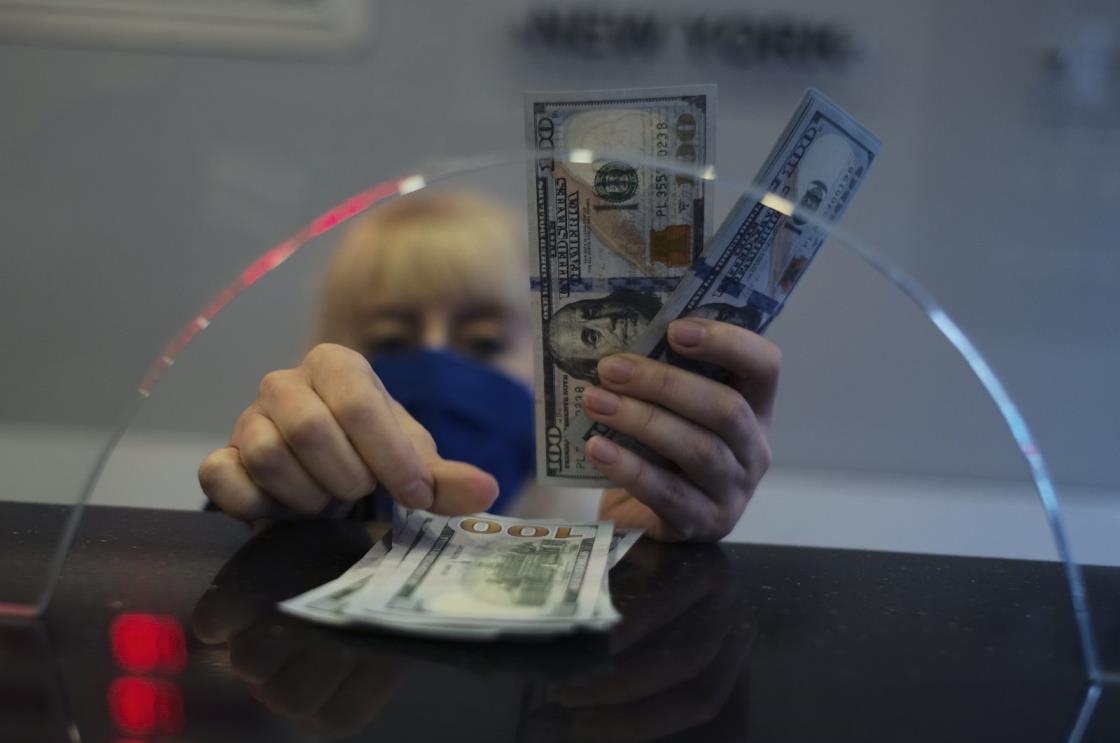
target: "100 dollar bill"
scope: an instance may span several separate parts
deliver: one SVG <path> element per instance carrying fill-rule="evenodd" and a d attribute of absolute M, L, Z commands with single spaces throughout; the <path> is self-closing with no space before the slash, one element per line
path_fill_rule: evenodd
<path fill-rule="evenodd" d="M 345 614 L 346 605 L 378 576 L 392 571 L 417 543 L 426 525 L 436 518 L 430 513 L 418 511 L 408 511 L 398 506 L 394 510 L 393 528 L 374 544 L 368 552 L 339 577 L 311 590 L 280 603 L 279 607 L 283 612 L 321 623 L 335 625 L 344 625 L 352 623 L 352 619 Z"/>
<path fill-rule="evenodd" d="M 280 611 L 319 623 L 338 626 L 361 624 L 386 627 L 385 619 L 375 611 L 369 614 L 374 620 L 366 621 L 369 596 L 377 594 L 377 585 L 391 580 L 392 575 L 428 531 L 444 529 L 449 518 L 415 510 L 394 522 L 394 530 L 376 542 L 367 553 L 339 577 L 323 585 L 280 603 Z M 505 634 L 557 634 L 570 629 L 607 627 L 621 619 L 610 598 L 608 573 L 604 571 L 593 613 L 588 621 L 563 621 L 543 627 L 538 623 L 528 626 L 515 624 L 508 627 L 502 622 L 491 623 L 487 617 L 476 617 L 469 620 L 412 622 L 410 618 L 389 620 L 392 629 L 421 635 L 467 639 L 493 639 Z M 617 529 L 611 535 L 606 558 L 607 571 L 617 564 L 641 536 L 641 529 Z M 511 529 L 519 534 L 544 528 L 557 535 L 568 524 L 536 520 L 507 520 L 482 514 L 477 517 L 491 524 L 499 524 L 508 533 Z"/>
<path fill-rule="evenodd" d="M 740 198 L 692 268 L 660 309 L 649 317 L 640 336 L 628 347 L 629 352 L 684 366 L 684 361 L 672 355 L 665 336 L 669 322 L 682 317 L 694 316 L 727 321 L 762 334 L 779 313 L 828 234 L 822 226 L 806 221 L 805 215 L 812 214 L 825 223 L 837 223 L 863 183 L 880 147 L 880 141 L 842 108 L 817 91 L 808 90 L 756 178 L 756 185 L 767 192 L 761 200 L 751 193 Z M 568 447 L 581 449 L 593 435 L 602 435 L 649 456 L 643 446 L 605 426 L 593 422 L 581 410 L 564 434 Z M 596 481 L 587 478 L 584 485 L 607 485 L 604 477 Z"/>
<path fill-rule="evenodd" d="M 585 460 L 582 447 L 572 447 L 561 435 L 579 412 L 583 389 L 594 381 L 597 359 L 625 349 L 636 339 L 645 322 L 669 296 L 701 252 L 711 221 L 710 184 L 681 170 L 712 162 L 715 96 L 713 86 L 564 94 L 527 93 L 528 143 L 536 154 L 529 166 L 530 204 L 530 257 L 533 319 L 536 342 L 535 377 L 537 461 L 537 481 L 554 485 L 595 483 L 601 477 Z"/>
<path fill-rule="evenodd" d="M 567 627 L 615 622 L 616 616 L 596 616 L 613 535 L 612 522 L 556 523 L 510 519 L 486 514 L 462 517 L 437 517 L 421 526 L 420 539 L 385 580 L 368 582 L 346 607 L 346 613 L 363 622 L 391 628 L 406 628 L 419 625 L 510 627 L 535 632 L 552 624 Z"/>

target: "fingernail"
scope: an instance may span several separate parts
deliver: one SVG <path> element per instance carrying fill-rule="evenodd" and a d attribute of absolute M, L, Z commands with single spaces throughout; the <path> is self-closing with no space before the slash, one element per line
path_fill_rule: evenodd
<path fill-rule="evenodd" d="M 598 436 L 591 439 L 590 444 L 590 453 L 593 458 L 605 464 L 609 464 L 613 463 L 618 459 L 619 451 L 616 445 L 601 436 Z"/>
<path fill-rule="evenodd" d="M 595 387 L 590 387 L 585 391 L 583 399 L 589 409 L 590 410 L 601 415 L 612 415 L 616 413 L 620 406 L 620 401 L 618 397 L 611 392 Z"/>
<path fill-rule="evenodd" d="M 629 381 L 633 375 L 634 367 L 634 362 L 625 357 L 616 355 L 601 360 L 598 365 L 598 371 L 600 378 L 605 379 L 616 384 L 623 384 Z"/>
<path fill-rule="evenodd" d="M 698 345 L 702 340 L 704 332 L 704 326 L 699 323 L 685 319 L 674 321 L 669 328 L 669 336 L 671 341 L 681 346 L 689 347 Z"/>
<path fill-rule="evenodd" d="M 422 480 L 417 480 L 403 490 L 400 495 L 400 500 L 406 507 L 423 510 L 429 508 L 432 504 L 434 497 L 432 490 L 428 484 Z"/>

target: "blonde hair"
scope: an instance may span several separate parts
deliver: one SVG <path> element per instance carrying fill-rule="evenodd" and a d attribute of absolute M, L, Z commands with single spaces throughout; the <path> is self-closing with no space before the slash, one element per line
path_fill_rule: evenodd
<path fill-rule="evenodd" d="M 322 288 L 316 341 L 358 347 L 361 319 L 372 302 L 414 306 L 456 301 L 461 298 L 483 298 L 519 311 L 527 308 L 527 281 L 525 243 L 518 237 L 512 216 L 494 201 L 477 195 L 458 192 L 434 192 L 426 190 L 376 207 L 352 225 L 344 234 L 329 263 Z"/>

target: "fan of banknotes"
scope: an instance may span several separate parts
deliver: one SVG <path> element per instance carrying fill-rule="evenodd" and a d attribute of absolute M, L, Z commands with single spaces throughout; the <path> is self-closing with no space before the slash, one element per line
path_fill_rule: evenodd
<path fill-rule="evenodd" d="M 808 268 L 827 236 L 827 225 L 839 221 L 864 182 L 881 146 L 878 139 L 841 107 L 816 90 L 807 90 L 755 177 L 753 191 L 742 192 L 721 224 L 712 233 L 713 180 L 695 175 L 713 163 L 715 90 L 710 85 L 641 90 L 527 94 L 527 140 L 536 155 L 528 164 L 530 257 L 535 355 L 537 478 L 542 484 L 601 488 L 609 484 L 584 456 L 585 442 L 599 434 L 649 456 L 638 443 L 590 420 L 581 408 L 582 390 L 596 381 L 595 362 L 604 355 L 624 351 L 675 364 L 664 337 L 671 321 L 690 315 L 732 323 L 764 334 Z"/>
<path fill-rule="evenodd" d="M 361 626 L 414 635 L 462 640 L 489 640 L 505 637 L 555 636 L 585 630 L 606 630 L 621 618 L 611 602 L 607 573 L 640 537 L 641 530 L 616 530 L 610 521 L 579 523 L 515 519 L 485 514 L 449 517 L 414 510 L 395 520 L 394 528 L 341 577 L 280 604 L 281 611 L 319 623 Z"/>
<path fill-rule="evenodd" d="M 713 152 L 715 91 L 710 85 L 685 88 L 527 95 L 527 142 L 537 155 L 529 164 L 530 259 L 535 331 L 537 478 L 542 484 L 602 487 L 609 484 L 583 458 L 584 443 L 593 435 L 608 436 L 641 453 L 641 445 L 587 419 L 580 407 L 581 392 L 594 380 L 594 362 L 598 356 L 623 350 L 674 363 L 663 341 L 669 322 L 683 316 L 703 316 L 766 332 L 828 235 L 822 224 L 839 222 L 881 148 L 878 139 L 839 106 L 815 90 L 807 91 L 754 180 L 768 198 L 743 193 L 712 235 L 711 181 L 680 174 L 680 163 L 708 166 Z M 321 623 L 364 626 L 433 637 L 484 640 L 507 636 L 541 636 L 608 628 L 620 618 L 610 600 L 607 572 L 640 536 L 639 532 L 615 530 L 610 522 L 578 523 L 514 520 L 488 514 L 449 518 L 415 511 L 395 521 L 393 531 L 341 577 L 280 605 L 286 612 Z M 607 324 L 618 347 L 586 341 Z M 587 153 L 616 153 L 619 149 L 636 154 L 635 161 Z M 563 150 L 585 155 L 564 158 Z"/>

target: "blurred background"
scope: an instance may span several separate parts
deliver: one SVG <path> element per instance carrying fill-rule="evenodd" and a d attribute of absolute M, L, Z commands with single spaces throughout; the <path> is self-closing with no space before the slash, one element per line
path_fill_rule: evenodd
<path fill-rule="evenodd" d="M 799 0 L 644 2 L 329 0 L 0 0 L 0 463 L 6 500 L 73 500 L 101 442 L 164 343 L 255 257 L 336 203 L 371 184 L 453 158 L 524 146 L 523 91 L 718 83 L 718 204 L 731 204 L 731 180 L 751 178 L 807 85 L 820 88 L 881 137 L 884 150 L 844 222 L 847 230 L 923 283 L 976 341 L 1022 407 L 1060 484 L 1081 560 L 1120 565 L 1120 299 L 1120 5 L 1086 0 Z M 776 463 L 733 539 L 1049 559 L 1054 552 L 1026 471 L 993 407 L 958 358 L 896 290 L 835 245 L 826 247 L 772 332 L 786 357 L 774 442 Z M 188 350 L 120 444 L 94 497 L 98 503 L 192 509 L 204 502 L 193 473 L 205 452 L 222 444 L 265 371 L 295 365 L 308 347 L 318 272 L 334 239 L 325 238 L 245 294 Z"/>

